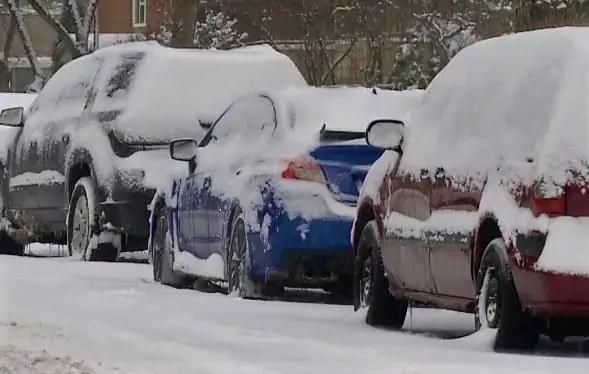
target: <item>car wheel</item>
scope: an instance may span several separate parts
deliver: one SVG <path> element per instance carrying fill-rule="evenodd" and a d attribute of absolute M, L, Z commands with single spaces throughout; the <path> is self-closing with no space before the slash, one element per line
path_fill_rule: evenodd
<path fill-rule="evenodd" d="M 538 343 L 539 335 L 539 330 L 532 317 L 522 310 L 521 304 L 514 285 L 508 263 L 504 255 L 506 252 L 504 243 L 502 239 L 496 239 L 487 246 L 483 256 L 477 278 L 477 295 L 475 307 L 475 321 L 477 329 L 486 328 L 496 330 L 494 348 L 498 351 L 524 351 L 533 350 Z"/>
<path fill-rule="evenodd" d="M 70 202 L 68 212 L 68 220 L 67 229 L 68 247 L 69 255 L 80 258 L 84 260 L 88 259 L 87 252 L 91 241 L 93 226 L 95 193 L 92 181 L 90 177 L 84 177 L 77 182 L 74 188 Z"/>
<path fill-rule="evenodd" d="M 25 249 L 24 245 L 14 240 L 9 234 L 6 230 L 0 230 L 0 254 L 6 255 L 19 256 L 23 256 L 25 252 L 24 249 Z"/>
<path fill-rule="evenodd" d="M 76 184 L 74 188 L 68 209 L 67 224 L 67 238 L 69 255 L 88 261 L 116 262 L 118 258 L 119 250 L 115 244 L 107 242 L 103 243 L 98 243 L 98 236 L 96 228 L 96 196 L 94 184 L 90 177 L 82 177 Z"/>
<path fill-rule="evenodd" d="M 376 223 L 373 221 L 366 225 L 362 233 L 359 244 L 355 278 L 355 297 L 358 299 L 360 308 L 367 308 L 366 323 L 372 326 L 382 326 L 399 329 L 403 326 L 407 312 L 408 305 L 406 301 L 395 298 L 389 291 L 389 285 L 385 272 L 376 233 Z"/>
<path fill-rule="evenodd" d="M 173 267 L 172 240 L 169 231 L 169 225 L 166 205 L 162 203 L 157 206 L 155 214 L 153 216 L 153 222 L 154 226 L 152 242 L 152 264 L 154 281 L 166 285 L 178 288 L 184 288 L 188 283 L 187 278 L 179 275 L 174 272 Z"/>
<path fill-rule="evenodd" d="M 244 217 L 242 211 L 238 209 L 232 218 L 231 233 L 228 248 L 227 264 L 228 284 L 228 293 L 237 293 L 238 296 L 244 298 L 256 298 L 261 296 L 259 290 L 260 286 L 249 277 L 250 262 L 249 249 L 247 243 L 247 235 Z"/>

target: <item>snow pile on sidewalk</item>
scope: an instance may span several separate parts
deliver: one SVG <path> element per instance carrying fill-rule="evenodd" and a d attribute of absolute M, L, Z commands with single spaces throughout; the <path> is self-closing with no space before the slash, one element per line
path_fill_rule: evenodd
<path fill-rule="evenodd" d="M 53 357 L 46 352 L 33 353 L 23 351 L 10 347 L 6 347 L 0 346 L 0 374 L 92 374 L 94 371 L 86 367 L 83 362 L 77 362 L 73 361 L 69 358 L 61 358 Z"/>

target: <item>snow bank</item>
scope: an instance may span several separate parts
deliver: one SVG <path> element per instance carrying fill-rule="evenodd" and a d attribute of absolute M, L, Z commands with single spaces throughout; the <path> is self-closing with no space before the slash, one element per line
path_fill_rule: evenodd
<path fill-rule="evenodd" d="M 86 366 L 83 362 L 79 362 L 73 361 L 69 358 L 62 358 L 54 357 L 45 352 L 34 353 L 18 350 L 12 347 L 4 347 L 0 346 L 0 373 L 23 374 L 90 374 L 95 372 Z"/>
<path fill-rule="evenodd" d="M 572 169 L 587 174 L 586 163 L 589 159 L 589 106 L 589 28 L 563 28 L 537 31 L 511 35 L 479 42 L 461 51 L 434 80 L 427 90 L 420 106 L 409 121 L 406 133 L 407 145 L 401 167 L 416 173 L 425 166 L 434 169 L 443 164 L 451 175 L 479 174 L 484 175 L 500 166 L 509 168 L 514 176 L 520 178 L 526 171 L 526 160 L 534 160 L 535 173 L 562 184 L 567 180 L 567 170 Z"/>
<path fill-rule="evenodd" d="M 16 107 L 22 107 L 26 109 L 33 103 L 37 96 L 36 94 L 31 94 L 9 93 L 0 93 L 0 111 L 6 109 Z"/>
<path fill-rule="evenodd" d="M 94 55 L 114 60 L 122 50 L 128 54 L 132 52 L 146 54 L 139 63 L 130 87 L 130 93 L 120 100 L 116 97 L 109 98 L 99 95 L 96 104 L 96 111 L 107 106 L 111 111 L 113 106 L 124 110 L 115 125 L 121 136 L 126 142 L 160 142 L 188 136 L 200 139 L 205 131 L 197 123 L 212 123 L 238 97 L 258 91 L 289 86 L 306 86 L 306 82 L 292 61 L 287 57 L 268 46 L 245 47 L 228 51 L 212 50 L 185 50 L 166 48 L 151 42 L 129 43 L 100 50 Z"/>

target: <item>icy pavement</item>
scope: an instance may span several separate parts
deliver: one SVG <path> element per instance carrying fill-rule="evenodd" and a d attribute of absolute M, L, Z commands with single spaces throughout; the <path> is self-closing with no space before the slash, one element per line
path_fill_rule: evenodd
<path fill-rule="evenodd" d="M 541 353 L 527 356 L 494 354 L 490 349 L 490 338 L 483 333 L 456 339 L 473 330 L 471 315 L 416 309 L 402 332 L 373 329 L 363 323 L 361 314 L 353 313 L 351 307 L 310 303 L 248 301 L 222 295 L 168 288 L 152 283 L 149 265 L 133 263 L 81 263 L 68 258 L 20 258 L 0 256 L 0 373 L 268 373 L 510 373 L 577 372 L 589 362 L 583 358 L 579 344 L 569 344 L 557 349 L 545 342 Z"/>

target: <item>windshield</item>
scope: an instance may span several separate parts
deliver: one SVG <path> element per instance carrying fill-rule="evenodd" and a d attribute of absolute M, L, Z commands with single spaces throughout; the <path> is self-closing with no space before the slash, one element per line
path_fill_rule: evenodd
<path fill-rule="evenodd" d="M 276 115 L 272 101 L 268 97 L 260 96 L 252 96 L 240 100 L 233 104 L 217 121 L 203 140 L 200 146 L 205 146 L 209 144 L 222 145 L 230 143 L 236 140 L 245 144 L 256 142 L 271 136 L 275 129 L 276 125 Z"/>

